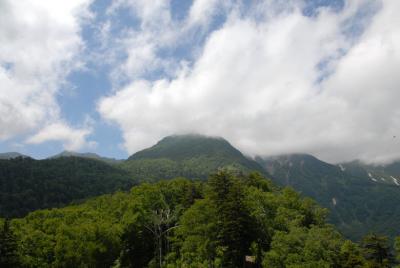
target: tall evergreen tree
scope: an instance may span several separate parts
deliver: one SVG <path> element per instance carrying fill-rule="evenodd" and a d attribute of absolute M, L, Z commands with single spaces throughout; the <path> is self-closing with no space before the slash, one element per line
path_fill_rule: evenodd
<path fill-rule="evenodd" d="M 400 236 L 396 238 L 395 243 L 396 259 L 399 264 L 400 262 Z M 398 267 L 400 268 L 400 264 Z"/>
<path fill-rule="evenodd" d="M 154 258 L 155 254 L 155 243 L 153 235 L 149 230 L 140 226 L 134 225 L 130 225 L 125 231 L 122 237 L 122 249 L 120 259 L 120 263 L 121 267 L 146 267 L 150 261 Z"/>
<path fill-rule="evenodd" d="M 230 174 L 223 171 L 221 171 L 216 174 L 211 176 L 209 183 L 211 188 L 210 199 L 215 204 L 218 218 L 218 242 L 220 249 L 222 267 L 239 267 L 243 266 L 245 256 L 249 249 L 251 241 L 249 232 L 250 228 L 249 219 L 249 214 L 244 203 L 244 185 L 239 179 L 235 178 Z"/>
<path fill-rule="evenodd" d="M 364 237 L 361 242 L 361 246 L 363 250 L 365 257 L 369 263 L 373 267 L 390 267 L 390 264 L 393 258 L 390 249 L 388 237 L 384 236 L 380 236 L 376 234 L 372 233 Z"/>
<path fill-rule="evenodd" d="M 18 267 L 18 266 L 17 243 L 14 235 L 10 227 L 10 220 L 6 219 L 4 223 L 3 227 L 0 233 L 0 267 L 5 268 L 11 268 Z"/>

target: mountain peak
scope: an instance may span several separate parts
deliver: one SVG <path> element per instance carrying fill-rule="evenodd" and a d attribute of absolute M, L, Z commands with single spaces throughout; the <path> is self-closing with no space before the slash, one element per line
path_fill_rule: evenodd
<path fill-rule="evenodd" d="M 221 137 L 214 137 L 197 134 L 187 134 L 183 135 L 174 135 L 168 136 L 162 139 L 153 146 L 138 152 L 129 157 L 129 160 L 136 159 L 169 158 L 169 159 L 178 160 L 202 156 L 208 156 L 216 154 L 223 156 L 224 155 L 234 155 L 238 157 L 243 157 L 240 151 L 236 149 L 227 141 Z"/>
<path fill-rule="evenodd" d="M 265 170 L 255 161 L 246 157 L 226 140 L 220 137 L 213 137 L 195 134 L 177 135 L 168 136 L 162 139 L 153 146 L 138 152 L 129 157 L 123 164 L 126 169 L 138 173 L 145 173 L 142 177 L 151 178 L 150 174 L 157 170 L 157 174 L 161 174 L 166 178 L 170 178 L 182 176 L 190 178 L 206 178 L 212 173 L 221 168 L 225 168 L 245 172 L 257 171 L 263 174 L 266 174 Z"/>

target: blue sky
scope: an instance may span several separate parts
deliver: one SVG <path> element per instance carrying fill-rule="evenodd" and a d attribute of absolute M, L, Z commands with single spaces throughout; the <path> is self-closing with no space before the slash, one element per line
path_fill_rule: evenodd
<path fill-rule="evenodd" d="M 54 1 L 22 2 L 16 3 L 10 0 L 1 4 L 4 26 L 0 31 L 0 122 L 0 151 L 18 151 L 41 159 L 64 150 L 89 151 L 116 158 L 125 158 L 136 151 L 150 146 L 165 135 L 193 132 L 216 136 L 223 136 L 249 155 L 301 152 L 313 153 L 329 161 L 360 159 L 373 162 L 392 161 L 400 156 L 399 145 L 392 140 L 400 125 L 396 117 L 399 112 L 392 102 L 397 97 L 395 88 L 398 82 L 393 73 L 399 63 L 398 21 L 391 12 L 399 4 L 394 1 L 351 1 L 337 0 L 273 1 L 159 0 L 155 1 L 133 0 L 75 0 L 68 3 Z M 376 79 L 385 79 L 378 94 L 375 84 Z M 365 65 L 365 73 L 359 71 L 354 65 Z M 381 39 L 381 47 L 373 42 Z M 374 96 L 360 103 L 367 95 Z"/>

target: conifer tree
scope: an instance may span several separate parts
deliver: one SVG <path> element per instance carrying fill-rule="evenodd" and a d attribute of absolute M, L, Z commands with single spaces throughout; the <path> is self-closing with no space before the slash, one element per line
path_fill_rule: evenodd
<path fill-rule="evenodd" d="M 10 220 L 6 219 L 4 223 L 3 227 L 0 233 L 0 267 L 5 268 L 9 268 L 18 267 L 18 266 L 17 243 L 14 235 L 11 229 L 10 228 Z"/>
<path fill-rule="evenodd" d="M 396 258 L 398 263 L 400 263 L 400 236 L 396 238 L 395 243 Z M 400 265 L 396 266 L 400 268 Z"/>
<path fill-rule="evenodd" d="M 235 178 L 230 174 L 224 171 L 221 171 L 211 177 L 209 182 L 211 187 L 210 199 L 215 204 L 218 218 L 218 243 L 220 247 L 222 267 L 239 267 L 243 266 L 245 256 L 248 251 L 250 246 L 249 225 L 249 214 L 245 206 L 244 201 L 243 183 L 239 179 Z"/>
<path fill-rule="evenodd" d="M 392 261 L 393 257 L 391 253 L 388 238 L 385 236 L 380 236 L 376 234 L 372 233 L 364 237 L 361 242 L 361 247 L 363 248 L 364 256 L 371 266 L 376 267 L 390 267 L 390 262 Z"/>

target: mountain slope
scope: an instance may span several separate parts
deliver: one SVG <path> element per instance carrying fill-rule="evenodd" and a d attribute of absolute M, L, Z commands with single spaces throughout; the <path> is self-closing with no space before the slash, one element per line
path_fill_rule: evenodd
<path fill-rule="evenodd" d="M 127 172 L 118 169 L 100 161 L 91 159 L 71 157 L 64 157 L 55 159 L 37 160 L 29 158 L 19 158 L 7 160 L 0 160 L 0 217 L 18 217 L 36 209 L 58 207 L 69 203 L 74 200 L 83 199 L 94 196 L 114 192 L 119 189 L 126 190 L 130 188 L 134 183 Z"/>
<path fill-rule="evenodd" d="M 0 159 L 13 159 L 18 157 L 22 157 L 24 158 L 28 157 L 28 156 L 21 154 L 17 152 L 7 152 L 5 153 L 0 153 Z"/>
<path fill-rule="evenodd" d="M 164 138 L 155 145 L 149 148 L 136 153 L 123 163 L 120 166 L 130 172 L 135 178 L 149 180 L 168 179 L 180 176 L 191 178 L 195 178 L 206 179 L 210 173 L 214 172 L 220 168 L 225 168 L 239 170 L 244 172 L 257 171 L 261 173 L 266 174 L 265 170 L 257 163 L 253 160 L 247 158 L 230 144 L 225 139 L 198 135 L 177 135 Z"/>
<path fill-rule="evenodd" d="M 93 159 L 105 162 L 111 164 L 119 163 L 120 162 L 124 160 L 113 159 L 115 158 L 113 158 L 103 157 L 95 153 L 91 153 L 89 152 L 85 153 L 81 153 L 70 151 L 64 151 L 60 153 L 51 157 L 48 158 L 50 159 L 54 159 L 62 157 L 77 157 L 84 158 Z"/>
<path fill-rule="evenodd" d="M 330 221 L 336 225 L 346 236 L 356 240 L 370 231 L 386 234 L 392 236 L 399 235 L 400 231 L 400 208 L 398 205 L 400 202 L 400 187 L 395 184 L 382 181 L 375 181 L 370 178 L 371 173 L 362 166 L 351 164 L 331 165 L 309 155 L 296 154 L 276 157 L 262 158 L 257 158 L 258 162 L 267 169 L 277 183 L 290 186 L 308 196 L 314 198 L 317 202 L 331 211 L 330 217 Z"/>
<path fill-rule="evenodd" d="M 400 186 L 400 162 L 395 162 L 385 165 L 371 165 L 365 164 L 359 161 L 351 161 L 353 162 L 343 163 L 338 165 L 347 172 L 357 176 L 361 176 L 367 178 L 375 183 L 393 185 Z"/>

